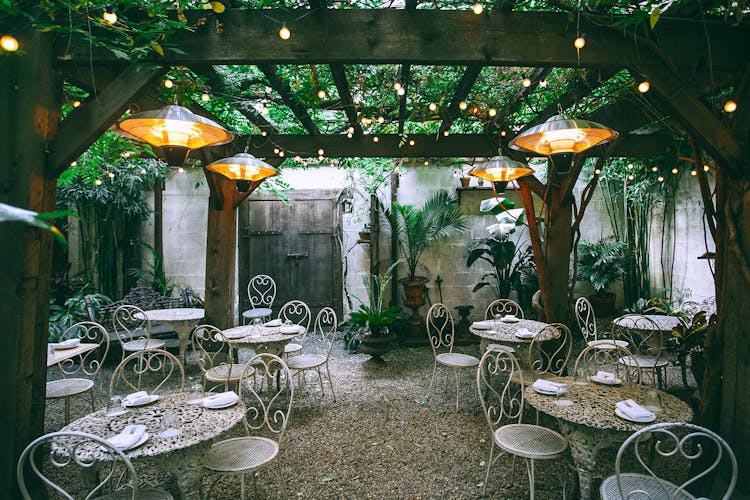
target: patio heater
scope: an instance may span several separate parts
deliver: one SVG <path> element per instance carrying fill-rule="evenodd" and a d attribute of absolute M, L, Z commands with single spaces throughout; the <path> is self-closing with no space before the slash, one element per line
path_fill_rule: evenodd
<path fill-rule="evenodd" d="M 117 122 L 115 131 L 121 135 L 139 140 L 147 143 L 162 150 L 169 166 L 182 166 L 190 151 L 204 147 L 225 144 L 232 141 L 234 137 L 230 132 L 211 120 L 196 114 L 184 107 L 177 105 L 169 105 L 160 109 L 141 112 L 127 117 Z"/>
<path fill-rule="evenodd" d="M 237 182 L 237 189 L 241 192 L 246 192 L 250 188 L 250 184 L 270 177 L 278 175 L 278 170 L 269 164 L 244 151 L 231 157 L 218 160 L 206 166 L 206 169 L 219 174 L 229 179 Z"/>
<path fill-rule="evenodd" d="M 516 161 L 504 155 L 498 149 L 498 155 L 491 158 L 487 161 L 479 164 L 474 167 L 469 171 L 469 175 L 482 179 L 487 180 L 491 182 L 496 193 L 504 193 L 508 183 L 511 181 L 534 173 L 533 169 L 529 168 L 527 164 Z"/>

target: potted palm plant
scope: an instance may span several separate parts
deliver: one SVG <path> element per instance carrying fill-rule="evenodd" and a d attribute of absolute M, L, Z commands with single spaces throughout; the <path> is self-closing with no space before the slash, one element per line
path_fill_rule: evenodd
<path fill-rule="evenodd" d="M 394 204 L 392 210 L 386 210 L 386 216 L 395 222 L 396 235 L 401 254 L 405 261 L 408 275 L 400 280 L 405 292 L 404 305 L 413 310 L 409 322 L 409 338 L 405 339 L 406 343 L 423 344 L 422 321 L 417 310 L 425 303 L 425 286 L 428 280 L 426 277 L 417 275 L 417 269 L 424 251 L 430 246 L 456 235 L 468 228 L 466 218 L 460 211 L 457 197 L 444 189 L 433 194 L 420 206 Z"/>
<path fill-rule="evenodd" d="M 578 260 L 577 275 L 579 280 L 589 282 L 593 288 L 595 293 L 589 299 L 597 315 L 604 316 L 612 316 L 615 311 L 615 294 L 610 292 L 610 288 L 624 277 L 631 264 L 632 256 L 625 242 L 619 241 L 611 235 L 596 242 L 581 241 L 578 246 Z"/>
<path fill-rule="evenodd" d="M 403 314 L 398 306 L 384 307 L 384 295 L 391 281 L 391 272 L 398 262 L 390 266 L 384 274 L 364 277 L 363 282 L 367 291 L 367 301 L 363 301 L 357 295 L 353 295 L 360 305 L 357 310 L 351 313 L 347 323 L 361 331 L 356 338 L 361 342 L 360 351 L 375 358 L 390 351 L 396 338 L 389 329 L 394 322 L 402 318 Z"/>

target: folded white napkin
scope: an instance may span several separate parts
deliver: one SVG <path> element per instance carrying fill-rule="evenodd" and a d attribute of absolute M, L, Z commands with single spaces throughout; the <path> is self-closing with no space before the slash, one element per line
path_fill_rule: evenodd
<path fill-rule="evenodd" d="M 108 442 L 114 447 L 120 450 L 127 450 L 136 444 L 143 436 L 146 431 L 146 425 L 137 425 L 133 424 L 125 427 L 122 432 L 107 439 Z"/>
<path fill-rule="evenodd" d="M 230 332 L 226 333 L 222 333 L 222 336 L 226 339 L 235 339 L 242 338 L 248 335 L 248 331 L 237 330 L 239 331 Z"/>
<path fill-rule="evenodd" d="M 300 332 L 302 328 L 298 325 L 284 325 L 279 328 L 279 332 L 285 334 L 296 334 Z"/>
<path fill-rule="evenodd" d="M 562 394 L 567 391 L 567 386 L 566 384 L 543 379 L 538 379 L 534 382 L 533 387 L 536 391 L 545 393 Z"/>
<path fill-rule="evenodd" d="M 136 405 L 145 403 L 151 401 L 151 396 L 145 391 L 140 391 L 130 394 L 123 398 L 123 403 L 127 405 Z"/>
<path fill-rule="evenodd" d="M 232 404 L 237 402 L 239 400 L 239 396 L 233 391 L 226 391 L 228 392 L 218 393 L 213 395 L 202 399 L 202 405 L 209 408 L 214 408 Z"/>
<path fill-rule="evenodd" d="M 265 323 L 264 322 L 264 326 L 271 327 L 277 327 L 282 325 L 283 323 L 281 319 L 277 318 L 277 319 L 272 320 Z"/>
<path fill-rule="evenodd" d="M 517 337 L 522 338 L 533 338 L 536 334 L 530 331 L 526 328 L 520 328 L 515 334 Z"/>
<path fill-rule="evenodd" d="M 621 401 L 616 403 L 616 408 L 629 419 L 640 422 L 649 422 L 655 420 L 655 414 L 647 410 L 630 399 L 627 400 Z"/>
<path fill-rule="evenodd" d="M 472 324 L 473 328 L 480 329 L 487 329 L 491 327 L 493 323 L 494 322 L 488 321 L 477 321 Z"/>
<path fill-rule="evenodd" d="M 55 344 L 54 345 L 55 348 L 60 349 L 68 349 L 76 347 L 80 344 L 80 339 L 78 338 L 72 338 L 74 339 L 69 339 L 59 343 Z"/>
<path fill-rule="evenodd" d="M 604 382 L 615 383 L 619 382 L 619 379 L 617 378 L 615 373 L 604 371 L 597 371 L 596 376 L 597 379 Z"/>

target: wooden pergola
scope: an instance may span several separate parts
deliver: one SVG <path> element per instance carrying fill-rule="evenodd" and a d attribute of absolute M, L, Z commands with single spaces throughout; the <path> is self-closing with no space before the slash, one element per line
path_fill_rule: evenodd
<path fill-rule="evenodd" d="M 56 178 L 134 103 L 145 109 L 162 106 L 150 92 L 155 81 L 172 66 L 186 66 L 206 77 L 215 89 L 224 85 L 213 65 L 256 64 L 308 134 L 283 135 L 258 112 L 244 110 L 245 117 L 275 139 L 272 145 L 259 135 L 236 140 L 232 145 L 201 152 L 205 162 L 239 151 L 247 142 L 276 165 L 283 161 L 270 150 L 276 146 L 313 155 L 321 146 L 329 157 L 445 157 L 492 156 L 508 138 L 498 134 L 503 118 L 512 113 L 553 67 L 590 67 L 587 79 L 558 98 L 564 107 L 622 68 L 650 81 L 653 91 L 645 97 L 649 104 L 670 115 L 719 166 L 716 181 L 720 195 L 715 201 L 704 200 L 716 241 L 716 292 L 719 320 L 715 336 L 708 339 L 708 359 L 714 363 L 704 384 L 701 419 L 721 432 L 732 444 L 742 468 L 750 467 L 750 354 L 742 329 L 744 304 L 750 303 L 750 184 L 750 156 L 743 148 L 750 140 L 750 88 L 749 25 L 674 18 L 659 20 L 658 39 L 641 37 L 614 27 L 617 18 L 581 17 L 581 27 L 589 41 L 580 58 L 571 44 L 576 31 L 567 13 L 511 11 L 512 3 L 498 1 L 491 14 L 480 16 L 458 11 L 417 10 L 415 0 L 407 0 L 406 9 L 364 10 L 329 10 L 317 0 L 310 0 L 311 12 L 228 9 L 222 16 L 204 11 L 186 12 L 188 19 L 210 18 L 203 28 L 174 37 L 183 52 L 126 64 L 104 51 L 67 43 L 56 43 L 48 33 L 28 32 L 19 37 L 28 55 L 0 58 L 2 79 L 0 181 L 4 202 L 42 212 L 54 210 Z M 26 444 L 43 431 L 45 364 L 53 239 L 37 230 L 14 224 L 0 224 L 0 259 L 7 268 L 0 279 L 6 340 L 1 359 L 4 409 L 0 416 L 0 428 L 13 429 L 12 440 L 0 454 L 0 496 L 13 496 L 16 459 Z M 401 64 L 401 80 L 407 82 L 412 65 L 465 65 L 436 135 L 411 135 L 416 145 L 405 148 L 400 140 L 407 114 L 407 98 L 399 100 L 398 134 L 380 136 L 377 144 L 364 134 L 346 74 L 345 64 Z M 565 317 L 568 305 L 568 264 L 572 247 L 573 202 L 572 189 L 584 163 L 578 157 L 567 174 L 551 168 L 546 185 L 531 176 L 519 182 L 525 207 L 533 212 L 533 194 L 543 197 L 548 207 L 548 250 L 545 256 L 535 247 L 536 259 L 545 259 L 547 275 L 540 277 L 550 320 Z M 206 317 L 217 326 L 231 325 L 236 251 L 236 208 L 258 185 L 242 193 L 226 178 L 206 172 L 210 191 L 206 263 Z M 458 115 L 458 103 L 466 98 L 483 66 L 532 66 L 532 85 L 500 111 L 498 119 L 481 134 L 445 134 Z M 278 64 L 329 64 L 353 137 L 323 134 L 277 70 Z M 630 133 L 650 122 L 648 114 L 628 101 L 615 101 L 588 116 L 621 132 L 618 141 L 588 153 L 603 159 L 612 156 L 651 157 L 663 154 L 673 141 L 670 135 L 660 131 L 644 134 Z M 739 110 L 731 121 L 705 101 L 711 80 L 733 88 Z M 63 80 L 99 92 L 61 121 L 60 115 Z M 294 37 L 282 43 L 276 35 L 279 26 L 268 18 L 294 21 Z M 522 131 L 556 114 L 557 102 L 529 121 Z M 223 22 L 223 33 L 215 32 L 212 16 Z M 702 169 L 697 169 L 699 182 L 707 182 Z"/>

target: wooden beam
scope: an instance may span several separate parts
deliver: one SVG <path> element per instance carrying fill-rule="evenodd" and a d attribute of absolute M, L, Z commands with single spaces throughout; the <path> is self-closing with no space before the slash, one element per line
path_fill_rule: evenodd
<path fill-rule="evenodd" d="M 272 149 L 278 148 L 303 158 L 318 157 L 317 150 L 323 147 L 326 157 L 336 158 L 349 157 L 391 157 L 395 158 L 448 157 L 495 156 L 498 148 L 497 138 L 482 134 L 454 134 L 436 139 L 435 134 L 410 134 L 409 138 L 415 140 L 415 146 L 399 145 L 402 139 L 399 134 L 368 134 L 354 137 L 350 139 L 341 134 L 316 136 L 291 134 L 274 136 L 272 143 L 268 138 L 257 135 L 239 137 L 229 146 L 220 146 L 217 154 L 226 156 L 240 152 L 249 144 L 249 152 L 258 157 L 274 158 L 278 156 Z M 655 157 L 664 154 L 667 148 L 673 142 L 671 136 L 665 134 L 637 135 L 628 134 L 615 152 L 614 156 Z M 528 157 L 541 155 L 532 154 L 524 155 Z M 378 137 L 378 142 L 374 142 L 374 137 Z"/>
<path fill-rule="evenodd" d="M 208 21 L 194 31 L 177 34 L 169 40 L 181 49 L 180 53 L 168 51 L 162 56 L 149 54 L 147 60 L 165 65 L 220 64 L 384 64 L 501 65 L 520 66 L 593 67 L 660 66 L 663 60 L 633 43 L 629 37 L 581 18 L 581 28 L 590 42 L 579 58 L 571 42 L 575 35 L 575 23 L 571 23 L 567 13 L 549 12 L 505 12 L 500 15 L 477 16 L 470 11 L 456 11 L 429 9 L 324 9 L 318 10 L 228 9 L 221 16 L 205 10 L 185 11 L 189 24 L 194 26 L 198 19 L 206 17 Z M 708 57 L 706 39 L 710 39 L 712 68 L 718 70 L 742 68 L 748 57 L 746 49 L 750 28 L 746 22 L 734 27 L 721 20 L 694 21 L 661 18 L 656 29 L 661 49 L 679 66 L 703 68 Z M 118 64 L 120 60 L 104 49 L 90 50 L 88 43 L 74 44 L 66 51 L 68 39 L 58 41 L 59 64 Z M 269 22 L 269 17 L 294 24 L 294 36 L 283 42 L 277 35 L 279 23 Z M 223 31 L 218 34 L 214 28 L 215 20 L 223 23 Z M 621 18 L 614 15 L 610 21 L 616 25 Z"/>
<path fill-rule="evenodd" d="M 483 66 L 479 64 L 471 64 L 466 67 L 456 88 L 450 103 L 444 114 L 443 120 L 440 125 L 437 136 L 442 137 L 445 131 L 449 131 L 451 126 L 454 121 L 460 114 L 459 104 L 467 98 L 469 92 L 479 75 Z"/>
<path fill-rule="evenodd" d="M 209 85 L 223 93 L 228 94 L 227 100 L 235 103 L 239 112 L 244 115 L 247 119 L 256 125 L 261 131 L 265 131 L 269 134 L 274 134 L 279 132 L 274 125 L 269 122 L 259 113 L 253 107 L 246 107 L 236 99 L 233 98 L 228 90 L 224 81 L 212 65 L 199 64 L 191 66 L 191 69 L 198 74 L 207 78 Z"/>
<path fill-rule="evenodd" d="M 344 66 L 340 64 L 330 64 L 330 70 L 335 83 L 342 107 L 348 117 L 349 126 L 353 128 L 354 134 L 358 135 L 362 133 L 362 128 L 358 120 L 358 114 L 354 103 L 352 97 Z"/>
<path fill-rule="evenodd" d="M 299 102 L 289 86 L 279 75 L 276 65 L 272 64 L 259 64 L 258 67 L 265 75 L 269 81 L 271 87 L 278 92 L 284 101 L 307 131 L 313 135 L 319 135 L 320 133 L 317 127 L 312 120 L 305 107 Z"/>
<path fill-rule="evenodd" d="M 67 168 L 69 164 L 81 154 L 121 116 L 128 107 L 133 97 L 159 77 L 167 70 L 163 67 L 146 66 L 135 63 L 127 67 L 115 80 L 108 84 L 96 98 L 73 110 L 61 123 L 59 132 L 49 146 L 47 165 L 51 176 L 55 177 Z"/>

